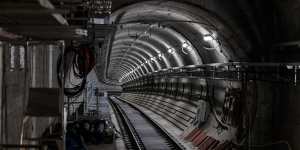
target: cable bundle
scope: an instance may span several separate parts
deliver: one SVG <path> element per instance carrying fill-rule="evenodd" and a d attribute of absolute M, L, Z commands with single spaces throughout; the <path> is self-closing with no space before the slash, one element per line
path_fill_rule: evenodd
<path fill-rule="evenodd" d="M 63 74 L 65 75 L 64 79 L 65 83 L 64 86 L 64 94 L 69 97 L 75 97 L 79 96 L 85 87 L 88 73 L 91 71 L 95 64 L 95 59 L 94 54 L 90 48 L 86 45 L 82 45 L 78 47 L 67 47 L 63 57 L 61 53 L 60 55 L 57 62 L 57 73 L 58 83 L 61 88 L 63 83 L 62 79 Z M 78 83 L 73 83 L 74 79 L 75 80 L 81 81 Z M 69 82 L 65 82 L 67 77 L 69 78 Z M 65 85 L 69 85 L 72 87 L 66 87 Z"/>

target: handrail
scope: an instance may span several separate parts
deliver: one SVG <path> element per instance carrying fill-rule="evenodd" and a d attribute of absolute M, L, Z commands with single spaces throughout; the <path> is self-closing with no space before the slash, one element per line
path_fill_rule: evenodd
<path fill-rule="evenodd" d="M 129 84 L 136 81 L 146 80 L 152 79 L 156 77 L 189 77 L 189 78 L 193 77 L 197 77 L 216 80 L 239 80 L 239 81 L 247 79 L 250 80 L 271 80 L 292 82 L 296 85 L 300 77 L 299 78 L 300 63 L 261 63 L 255 62 L 251 63 L 245 62 L 231 62 L 229 63 L 217 63 L 197 65 L 192 65 L 180 67 L 176 67 L 168 69 L 164 69 L 159 71 L 153 72 L 141 77 L 135 79 L 130 81 L 124 82 L 123 85 Z"/>

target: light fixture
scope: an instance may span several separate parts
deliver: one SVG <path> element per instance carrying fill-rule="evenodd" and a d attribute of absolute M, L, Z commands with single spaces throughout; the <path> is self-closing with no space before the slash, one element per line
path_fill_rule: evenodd
<path fill-rule="evenodd" d="M 175 50 L 174 48 L 168 48 L 168 53 L 172 54 L 176 51 Z"/>
<path fill-rule="evenodd" d="M 89 23 L 94 24 L 98 24 L 96 25 L 103 24 L 107 24 L 107 20 L 106 22 L 105 18 L 90 18 Z"/>
<path fill-rule="evenodd" d="M 162 53 L 158 53 L 158 57 L 161 58 L 163 56 Z"/>
<path fill-rule="evenodd" d="M 188 54 L 188 52 L 186 52 L 191 50 L 190 48 L 190 44 L 189 43 L 185 41 L 185 42 L 182 43 L 182 47 L 181 51 L 185 54 Z M 186 51 L 186 50 L 187 50 L 188 51 Z"/>
<path fill-rule="evenodd" d="M 162 53 L 158 53 L 158 59 L 161 60 L 163 56 L 163 54 Z"/>
<path fill-rule="evenodd" d="M 190 47 L 189 43 L 185 42 L 182 43 L 182 48 L 189 48 Z"/>
<path fill-rule="evenodd" d="M 213 41 L 214 39 L 214 38 L 211 34 L 207 34 L 203 36 L 203 40 L 208 42 L 209 41 Z"/>
<path fill-rule="evenodd" d="M 290 65 L 285 66 L 288 68 L 286 69 L 293 69 L 293 67 L 294 66 Z"/>
<path fill-rule="evenodd" d="M 79 29 L 75 29 L 75 33 L 78 35 L 83 36 L 88 36 L 88 31 L 86 29 L 82 29 L 78 28 Z"/>

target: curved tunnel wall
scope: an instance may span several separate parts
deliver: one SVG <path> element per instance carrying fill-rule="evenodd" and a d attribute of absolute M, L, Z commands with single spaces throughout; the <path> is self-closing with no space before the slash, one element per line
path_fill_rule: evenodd
<path fill-rule="evenodd" d="M 121 9 L 113 13 L 111 21 L 119 26 L 115 35 L 115 40 L 112 45 L 111 54 L 111 58 L 122 55 L 126 58 L 133 51 L 140 54 L 141 58 L 135 56 L 138 60 L 136 63 L 136 68 L 130 71 L 123 72 L 121 76 L 115 72 L 122 64 L 122 60 L 117 63 L 113 63 L 119 59 L 112 60 L 107 71 L 107 75 L 121 82 L 130 80 L 125 78 L 134 72 L 140 72 L 141 68 L 148 69 L 147 74 L 163 69 L 167 69 L 171 67 L 179 67 L 189 65 L 195 65 L 220 62 L 236 61 L 247 58 L 246 54 L 240 45 L 247 42 L 241 38 L 238 40 L 234 38 L 237 33 L 219 20 L 211 12 L 194 6 L 182 3 L 174 2 L 147 1 L 145 2 L 137 3 Z M 206 37 L 211 40 L 205 40 Z M 129 57 L 127 59 L 134 59 Z"/>
<path fill-rule="evenodd" d="M 245 118 L 234 118 L 224 121 L 223 108 L 227 96 L 233 93 L 237 99 L 244 98 L 240 89 L 247 89 L 238 81 L 219 80 L 189 77 L 180 77 L 162 76 L 151 78 L 152 73 L 173 68 L 174 69 L 180 67 L 216 63 L 225 63 L 231 61 L 251 61 L 248 57 L 250 42 L 241 37 L 240 32 L 241 29 L 234 30 L 209 11 L 191 5 L 175 2 L 148 1 L 134 4 L 119 10 L 112 15 L 112 22 L 118 24 L 118 28 L 112 46 L 110 60 L 110 64 L 107 70 L 107 74 L 110 79 L 118 81 L 123 84 L 123 88 L 124 92 L 121 97 L 126 100 L 137 104 L 147 108 L 157 113 L 177 127 L 184 130 L 193 125 L 193 122 L 199 110 L 199 101 L 207 101 L 211 107 L 208 122 L 201 128 L 210 131 L 207 134 L 215 139 L 222 141 L 235 139 L 237 143 L 245 137 L 243 133 L 250 125 L 239 130 L 241 123 L 236 123 Z M 221 128 L 227 130 L 220 135 L 218 129 L 214 126 L 221 126 Z M 246 113 L 241 110 L 234 110 L 240 113 Z M 129 61 L 121 61 L 124 58 Z M 252 118 L 246 118 L 248 121 Z"/>

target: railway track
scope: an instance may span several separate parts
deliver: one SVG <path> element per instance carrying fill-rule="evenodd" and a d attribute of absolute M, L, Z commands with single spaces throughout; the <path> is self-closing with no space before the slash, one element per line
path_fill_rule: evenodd
<path fill-rule="evenodd" d="M 130 150 L 182 150 L 185 148 L 178 143 L 161 128 L 153 121 L 147 116 L 133 105 L 115 97 L 110 97 L 110 101 L 116 114 L 119 123 L 121 128 L 126 147 Z"/>

